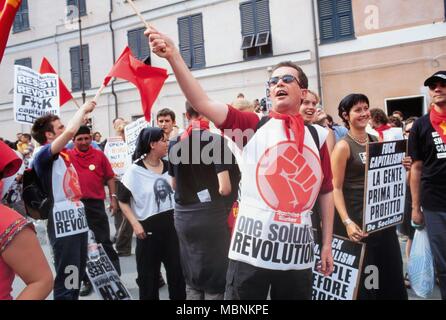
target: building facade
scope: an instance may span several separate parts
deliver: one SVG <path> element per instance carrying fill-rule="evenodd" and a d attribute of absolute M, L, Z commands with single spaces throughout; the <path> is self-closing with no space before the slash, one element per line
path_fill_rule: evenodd
<path fill-rule="evenodd" d="M 426 113 L 429 104 L 428 91 L 423 85 L 424 80 L 438 70 L 446 70 L 446 28 L 445 17 L 446 13 L 444 0 L 428 0 L 424 1 L 410 0 L 318 0 L 319 20 L 319 33 L 320 43 L 319 47 L 324 108 L 332 115 L 337 115 L 337 108 L 341 99 L 349 93 L 364 93 L 369 97 L 371 106 L 382 108 L 389 114 L 396 110 L 402 111 L 406 118 L 410 116 L 419 116 Z"/>
<path fill-rule="evenodd" d="M 133 0 L 146 20 L 171 37 L 179 46 L 183 56 L 200 83 L 212 98 L 227 103 L 232 102 L 241 91 L 248 100 L 260 99 L 265 96 L 266 84 L 272 66 L 283 60 L 291 60 L 301 65 L 308 76 L 312 88 L 318 90 L 317 64 L 314 55 L 316 45 L 311 0 L 191 0 L 185 1 L 163 0 L 150 1 Z M 30 127 L 13 121 L 13 67 L 15 63 L 31 65 L 34 70 L 38 70 L 42 58 L 47 57 L 80 105 L 82 102 L 82 81 L 86 99 L 92 99 L 111 67 L 126 45 L 130 46 L 134 55 L 153 66 L 167 68 L 169 76 L 152 110 L 154 115 L 160 108 L 169 107 L 176 112 L 179 127 L 185 126 L 184 109 L 185 100 L 166 61 L 151 54 L 143 34 L 144 26 L 124 0 L 71 0 L 63 1 L 41 0 L 28 0 L 23 2 L 10 37 L 0 69 L 0 136 L 12 139 L 16 132 L 28 132 Z M 118 79 L 113 84 L 113 93 L 111 84 L 105 89 L 92 116 L 93 129 L 101 132 L 105 136 L 113 134 L 111 122 L 117 116 L 130 120 L 142 115 L 139 94 L 132 84 Z M 74 102 L 69 102 L 61 108 L 61 118 L 66 122 L 76 110 Z M 77 12 L 80 13 L 83 50 L 81 50 Z M 79 61 L 82 52 L 83 64 Z"/>
<path fill-rule="evenodd" d="M 381 107 L 387 111 L 400 110 L 407 116 L 425 113 L 428 105 L 427 91 L 422 84 L 424 79 L 437 70 L 446 69 L 446 31 L 445 14 L 446 0 L 182 0 L 133 0 L 145 19 L 174 40 L 192 71 L 211 98 L 230 104 L 241 91 L 250 100 L 264 98 L 266 89 L 265 84 L 273 65 L 281 61 L 290 60 L 302 66 L 309 79 L 310 89 L 321 93 L 323 106 L 329 114 L 336 116 L 338 103 L 346 95 L 353 92 L 361 92 L 369 96 L 372 107 Z M 169 76 L 152 110 L 154 115 L 160 108 L 169 107 L 177 113 L 177 125 L 185 127 L 184 106 L 185 100 L 166 61 L 151 54 L 143 33 L 144 26 L 132 10 L 126 0 L 24 0 L 17 14 L 0 69 L 0 137 L 14 139 L 16 132 L 29 132 L 30 126 L 14 122 L 13 109 L 13 80 L 14 64 L 22 64 L 38 70 L 43 56 L 49 60 L 80 105 L 84 97 L 91 100 L 116 59 L 128 44 L 137 58 L 153 66 L 167 68 Z M 142 113 L 138 91 L 128 82 L 117 79 L 105 89 L 92 116 L 93 129 L 101 132 L 104 136 L 113 135 L 111 121 L 118 116 L 131 120 L 140 117 Z M 61 117 L 66 122 L 76 110 L 75 103 L 69 102 L 61 108 Z M 81 21 L 81 37 L 79 30 L 79 16 Z"/>

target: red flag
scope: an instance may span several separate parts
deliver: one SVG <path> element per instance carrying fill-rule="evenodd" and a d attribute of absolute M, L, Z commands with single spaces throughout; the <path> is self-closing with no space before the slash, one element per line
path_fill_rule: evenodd
<path fill-rule="evenodd" d="M 168 76 L 167 74 L 167 70 L 150 66 L 145 64 L 137 59 L 132 55 L 129 47 L 126 47 L 104 80 L 103 84 L 106 86 L 112 77 L 115 77 L 127 80 L 135 85 L 139 91 L 144 114 L 146 120 L 150 122 L 151 114 L 151 108 Z"/>
<path fill-rule="evenodd" d="M 20 6 L 22 0 L 0 0 L 0 31 L 1 29 L 0 36 L 0 63 L 1 63 L 6 46 L 9 36 L 11 27 L 14 21 L 16 13 Z"/>
<path fill-rule="evenodd" d="M 74 98 L 73 97 L 71 93 L 59 76 L 59 87 L 60 103 L 60 107 L 70 100 Z M 44 57 L 42 60 L 39 71 L 41 73 L 48 73 L 57 74 L 57 73 L 46 58 Z"/>

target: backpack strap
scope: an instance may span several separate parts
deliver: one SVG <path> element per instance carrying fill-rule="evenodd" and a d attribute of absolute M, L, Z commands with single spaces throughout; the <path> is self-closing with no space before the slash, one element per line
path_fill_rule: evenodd
<path fill-rule="evenodd" d="M 316 128 L 312 125 L 306 125 L 308 124 L 304 125 L 308 128 L 316 145 L 318 150 L 320 150 L 320 142 L 318 133 Z"/>
<path fill-rule="evenodd" d="M 268 122 L 271 118 L 268 116 L 263 116 L 257 124 L 256 127 L 256 131 L 258 130 Z"/>

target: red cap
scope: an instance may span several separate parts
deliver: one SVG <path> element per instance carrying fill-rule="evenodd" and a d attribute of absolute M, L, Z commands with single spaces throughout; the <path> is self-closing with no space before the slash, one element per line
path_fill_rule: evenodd
<path fill-rule="evenodd" d="M 22 161 L 11 148 L 2 141 L 0 141 L 0 174 L 3 178 L 11 176 L 15 174 L 19 169 L 22 163 Z"/>

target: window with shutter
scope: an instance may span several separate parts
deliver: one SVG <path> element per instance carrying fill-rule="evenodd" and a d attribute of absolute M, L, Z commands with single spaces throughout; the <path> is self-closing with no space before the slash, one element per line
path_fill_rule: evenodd
<path fill-rule="evenodd" d="M 30 57 L 26 57 L 28 58 L 17 59 L 14 64 L 17 65 L 26 66 L 24 67 L 32 68 L 32 61 Z"/>
<path fill-rule="evenodd" d="M 72 91 L 79 91 L 82 89 L 80 75 L 81 77 L 81 64 L 80 47 L 78 46 L 76 47 L 70 48 L 71 77 L 72 83 Z M 83 61 L 83 73 L 84 89 L 90 89 L 91 87 L 90 65 L 89 60 L 89 49 L 88 45 L 82 45 Z"/>
<path fill-rule="evenodd" d="M 242 43 L 241 48 L 243 51 L 245 60 L 260 57 L 272 55 L 272 46 L 270 26 L 269 0 L 249 0 L 251 1 L 244 2 L 240 4 L 240 14 L 242 30 Z"/>
<path fill-rule="evenodd" d="M 15 33 L 25 31 L 30 29 L 28 14 L 28 0 L 22 0 L 20 7 L 16 13 L 13 25 L 13 32 Z"/>
<path fill-rule="evenodd" d="M 86 4 L 86 0 L 67 0 L 67 6 L 74 6 L 78 8 L 78 10 L 79 16 L 83 16 L 87 15 Z"/>
<path fill-rule="evenodd" d="M 354 30 L 352 10 L 351 0 L 318 0 L 319 23 L 320 35 L 320 39 L 321 43 L 326 43 L 347 40 L 354 38 Z"/>
<path fill-rule="evenodd" d="M 188 67 L 192 69 L 197 68 L 201 68 L 205 67 L 205 57 L 204 42 L 202 18 L 202 14 L 198 14 L 190 16 L 178 18 L 179 47 L 181 54 Z"/>
<path fill-rule="evenodd" d="M 144 35 L 145 28 L 141 28 L 137 29 L 128 31 L 127 35 L 128 39 L 128 45 L 131 50 L 133 55 L 138 59 L 146 63 L 146 64 L 150 64 L 150 50 L 149 45 L 147 39 Z"/>

